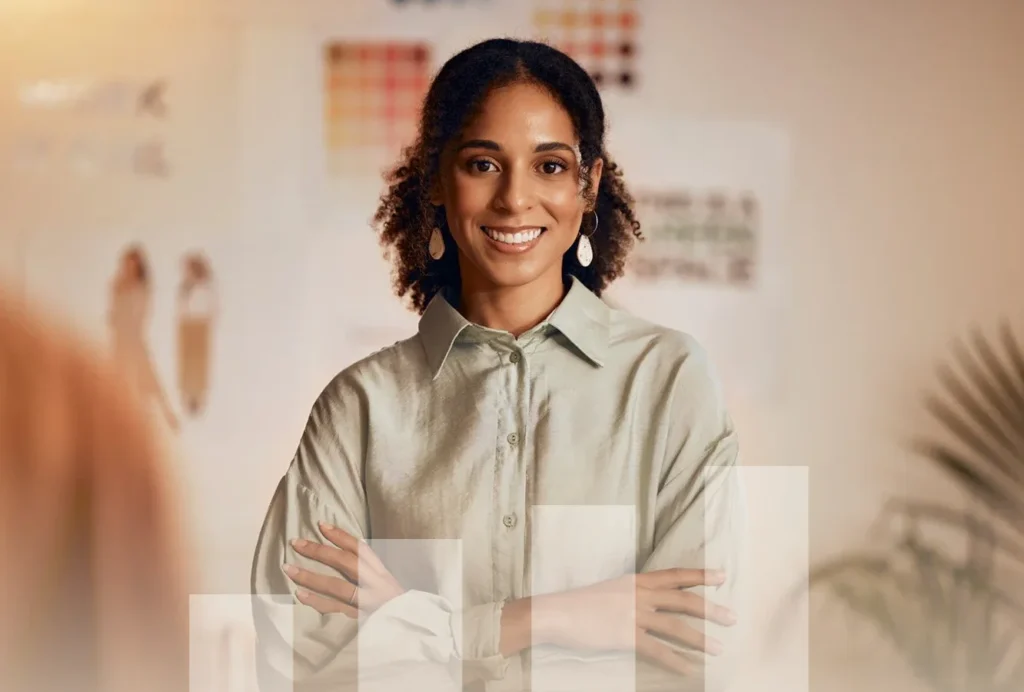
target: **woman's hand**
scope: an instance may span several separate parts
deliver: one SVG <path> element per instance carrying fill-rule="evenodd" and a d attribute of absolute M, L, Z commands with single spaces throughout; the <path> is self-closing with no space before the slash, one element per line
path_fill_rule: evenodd
<path fill-rule="evenodd" d="M 371 613 L 392 599 L 404 593 L 404 589 L 365 542 L 334 526 L 321 522 L 319 526 L 322 534 L 332 545 L 297 539 L 291 541 L 293 548 L 298 554 L 332 568 L 343 576 L 330 576 L 314 572 L 286 563 L 283 568 L 291 580 L 301 587 L 296 594 L 299 601 L 322 613 L 342 613 L 352 618 L 358 618 L 360 610 Z"/>
<path fill-rule="evenodd" d="M 534 625 L 545 641 L 562 647 L 587 650 L 635 650 L 639 655 L 683 675 L 695 672 L 693 663 L 657 637 L 673 641 L 685 648 L 716 654 L 721 653 L 721 643 L 701 633 L 672 613 L 681 613 L 708 620 L 727 626 L 735 624 L 735 615 L 727 608 L 707 602 L 703 597 L 684 589 L 702 585 L 718 585 L 724 582 L 724 574 L 714 570 L 677 568 L 625 576 L 578 589 L 534 597 Z M 635 631 L 621 625 L 635 616 Z"/>

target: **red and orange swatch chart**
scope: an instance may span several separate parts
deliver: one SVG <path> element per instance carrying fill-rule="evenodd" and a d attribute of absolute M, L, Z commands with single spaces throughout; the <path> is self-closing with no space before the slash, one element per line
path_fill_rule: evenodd
<path fill-rule="evenodd" d="M 324 53 L 325 133 L 329 171 L 339 174 L 356 169 L 361 160 L 364 164 L 369 149 L 377 150 L 382 156 L 391 156 L 414 139 L 422 101 L 429 84 L 429 47 L 422 42 L 332 42 L 326 46 Z"/>
<path fill-rule="evenodd" d="M 638 0 L 535 0 L 533 24 L 541 40 L 548 42 L 570 55 L 588 71 L 600 88 L 634 88 L 637 84 L 637 50 L 639 17 Z"/>

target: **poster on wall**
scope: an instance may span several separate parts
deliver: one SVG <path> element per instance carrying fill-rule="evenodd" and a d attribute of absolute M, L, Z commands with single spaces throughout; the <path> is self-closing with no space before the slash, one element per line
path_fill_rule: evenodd
<path fill-rule="evenodd" d="M 640 16 L 638 0 L 534 0 L 533 28 L 538 38 L 555 46 L 572 57 L 588 71 L 600 89 L 632 90 L 638 86 L 638 45 Z"/>
<path fill-rule="evenodd" d="M 677 281 L 683 284 L 698 284 L 747 290 L 754 290 L 757 284 L 761 227 L 757 197 L 754 191 L 728 188 L 712 189 L 689 187 L 670 190 L 641 189 L 635 193 L 637 215 L 642 220 L 645 239 L 629 258 L 628 271 L 639 282 Z"/>
<path fill-rule="evenodd" d="M 101 352 L 109 355 L 138 389 L 158 432 L 174 454 L 175 472 L 187 492 L 189 526 L 203 567 L 201 588 L 244 593 L 252 546 L 247 538 L 258 527 L 274 484 L 286 467 L 315 397 L 326 383 L 311 368 L 318 303 L 310 301 L 306 286 L 308 247 L 301 238 L 230 234 L 201 226 L 182 233 L 155 223 L 147 228 L 67 228 L 38 234 L 25 249 L 25 296 L 70 324 Z"/>
<path fill-rule="evenodd" d="M 25 294 L 53 310 L 97 346 L 111 355 L 137 388 L 159 423 L 169 432 L 185 434 L 237 423 L 239 394 L 251 388 L 252 371 L 244 363 L 254 365 L 267 358 L 265 380 L 273 370 L 302 366 L 301 348 L 309 348 L 294 339 L 305 339 L 305 321 L 301 319 L 305 286 L 303 280 L 307 259 L 305 245 L 292 239 L 246 238 L 216 235 L 110 231 L 87 239 L 59 233 L 40 234 L 27 245 L 25 260 Z M 281 350 L 292 350 L 292 357 L 272 362 L 284 355 Z"/>
<path fill-rule="evenodd" d="M 5 190 L 3 215 L 8 232 L 23 234 L 26 248 L 36 235 L 67 230 L 69 234 L 103 233 L 112 226 L 144 226 L 153 218 L 173 226 L 231 228 L 237 215 L 238 113 L 237 31 L 221 22 L 180 21 L 172 16 L 159 23 L 143 21 L 133 14 L 82 11 L 65 14 L 55 9 L 45 22 L 30 22 L 7 34 L 9 52 L 19 57 L 0 77 L 0 186 Z"/>
<path fill-rule="evenodd" d="M 15 87 L 15 122 L 7 148 L 8 166 L 21 172 L 86 178 L 132 177 L 155 180 L 167 178 L 173 173 L 167 147 L 167 134 L 171 100 L 171 83 L 159 74 L 128 80 L 98 75 L 89 79 L 71 78 L 57 73 L 51 77 L 24 80 Z"/>
<path fill-rule="evenodd" d="M 330 41 L 323 50 L 324 88 L 324 132 L 328 173 L 333 178 L 377 176 L 415 136 L 422 100 L 429 86 L 430 72 L 430 50 L 427 43 L 416 41 Z"/>
<path fill-rule="evenodd" d="M 153 272 L 148 252 L 142 243 L 133 243 L 122 249 L 111 279 L 106 324 L 108 330 L 107 341 L 115 361 L 127 371 L 143 400 L 155 408 L 161 421 L 173 432 L 181 428 L 180 417 L 197 418 L 204 412 L 209 393 L 217 311 L 216 291 L 209 261 L 202 252 L 189 251 L 181 258 L 181 273 L 176 292 L 173 330 L 175 334 L 173 384 L 163 381 L 154 362 L 152 349 L 149 343 L 148 329 L 153 317 Z"/>
<path fill-rule="evenodd" d="M 610 301 L 640 316 L 692 335 L 708 352 L 730 398 L 759 406 L 783 396 L 782 345 L 786 334 L 788 285 L 785 252 L 785 205 L 789 175 L 789 142 L 786 133 L 768 124 L 734 122 L 695 122 L 649 113 L 621 123 L 609 132 L 608 150 L 615 157 L 636 200 L 635 208 L 645 240 L 636 244 L 623 276 L 605 293 Z"/>

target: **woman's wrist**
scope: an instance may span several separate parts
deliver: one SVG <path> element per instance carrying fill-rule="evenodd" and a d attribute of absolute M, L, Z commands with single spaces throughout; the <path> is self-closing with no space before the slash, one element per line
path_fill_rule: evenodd
<path fill-rule="evenodd" d="M 507 602 L 502 610 L 500 652 L 505 656 L 510 656 L 538 644 L 555 643 L 562 624 L 556 604 L 556 593 L 542 596 L 519 599 Z"/>
<path fill-rule="evenodd" d="M 531 630 L 532 624 L 530 598 L 507 601 L 503 606 L 501 612 L 499 650 L 502 656 L 508 657 L 516 654 L 531 645 Z"/>
<path fill-rule="evenodd" d="M 561 639 L 560 635 L 566 623 L 560 603 L 563 593 L 552 593 L 535 597 L 532 601 L 531 606 L 533 633 L 533 644 L 557 644 Z"/>

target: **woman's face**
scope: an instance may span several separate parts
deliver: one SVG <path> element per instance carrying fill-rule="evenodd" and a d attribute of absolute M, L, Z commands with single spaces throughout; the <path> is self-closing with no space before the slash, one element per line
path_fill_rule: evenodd
<path fill-rule="evenodd" d="M 459 137 L 450 144 L 442 155 L 440 185 L 432 202 L 444 205 L 449 228 L 458 246 L 461 277 L 464 288 L 485 290 L 526 285 L 536 281 L 561 286 L 562 257 L 576 239 L 586 207 L 579 180 L 580 154 L 572 122 L 567 112 L 546 90 L 533 84 L 515 84 L 495 90 L 485 99 L 481 110 Z M 599 158 L 592 167 L 589 184 L 596 191 L 603 165 Z"/>

